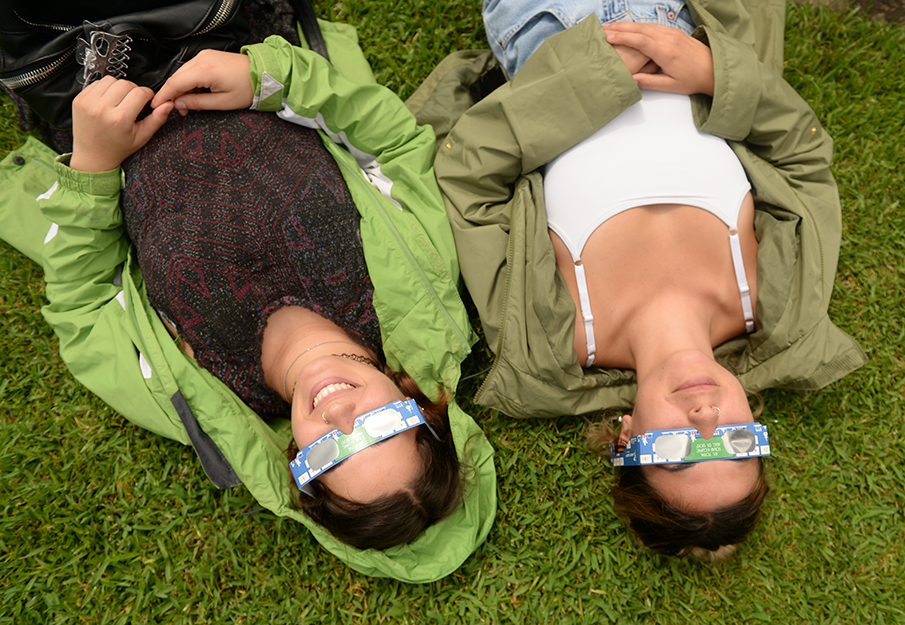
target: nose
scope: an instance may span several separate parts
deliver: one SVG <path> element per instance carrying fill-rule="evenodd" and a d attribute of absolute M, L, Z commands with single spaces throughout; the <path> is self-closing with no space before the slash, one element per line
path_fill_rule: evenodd
<path fill-rule="evenodd" d="M 698 431 L 705 440 L 711 439 L 719 423 L 719 410 L 709 404 L 704 404 L 693 407 L 688 414 L 690 422 Z"/>
<path fill-rule="evenodd" d="M 345 434 L 351 434 L 353 430 L 356 413 L 356 408 L 353 402 L 338 400 L 331 403 L 322 414 L 331 427 L 339 430 Z"/>

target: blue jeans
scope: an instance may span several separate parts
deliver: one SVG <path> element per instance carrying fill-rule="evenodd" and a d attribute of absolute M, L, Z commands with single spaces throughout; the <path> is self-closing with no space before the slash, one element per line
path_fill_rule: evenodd
<path fill-rule="evenodd" d="M 536 50 L 547 37 L 572 27 L 593 13 L 599 18 L 602 24 L 618 21 L 626 21 L 656 23 L 681 29 L 688 34 L 692 33 L 695 27 L 684 0 L 541 0 L 484 0 L 483 13 L 486 33 L 492 50 L 511 78 L 521 66 Z"/>

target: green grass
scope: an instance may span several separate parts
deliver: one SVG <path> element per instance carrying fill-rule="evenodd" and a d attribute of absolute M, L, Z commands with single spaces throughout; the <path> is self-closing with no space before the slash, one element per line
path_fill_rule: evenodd
<path fill-rule="evenodd" d="M 816 394 L 763 393 L 775 454 L 768 462 L 773 487 L 762 524 L 736 557 L 718 566 L 653 557 L 629 540 L 607 497 L 612 471 L 583 447 L 584 420 L 517 421 L 471 408 L 497 450 L 500 510 L 489 539 L 456 573 L 436 583 L 418 586 L 358 575 L 321 549 L 300 526 L 265 513 L 242 515 L 257 504 L 243 488 L 219 492 L 209 485 L 191 450 L 130 425 L 74 381 L 58 359 L 56 339 L 39 314 L 44 292 L 41 272 L 23 256 L 0 244 L 0 441 L 0 623 L 585 623 L 612 621 L 818 623 L 905 622 L 905 401 L 905 252 L 905 179 L 905 32 L 859 16 L 791 6 L 787 32 L 786 76 L 813 106 L 837 141 L 836 172 L 845 211 L 845 229 L 831 314 L 838 324 L 861 342 L 872 361 L 860 371 Z M 339 2 L 321 15 L 356 24 L 379 80 L 406 98 L 450 50 L 485 46 L 477 0 Z M 0 101 L 0 156 L 24 140 L 8 100 Z M 475 373 L 487 365 L 486 349 L 477 349 L 467 368 Z M 464 395 L 477 387 L 472 379 L 459 390 Z"/>

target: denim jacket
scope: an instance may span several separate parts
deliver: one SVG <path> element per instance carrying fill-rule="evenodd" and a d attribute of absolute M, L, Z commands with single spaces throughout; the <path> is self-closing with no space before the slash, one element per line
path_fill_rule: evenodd
<path fill-rule="evenodd" d="M 508 76 L 514 76 L 517 71 L 548 37 L 573 27 L 591 14 L 596 15 L 602 24 L 617 21 L 646 22 L 672 26 L 691 34 L 695 27 L 684 0 L 547 0 L 540 2 L 529 0 L 485 0 L 483 10 L 485 29 L 493 53 L 503 66 Z"/>

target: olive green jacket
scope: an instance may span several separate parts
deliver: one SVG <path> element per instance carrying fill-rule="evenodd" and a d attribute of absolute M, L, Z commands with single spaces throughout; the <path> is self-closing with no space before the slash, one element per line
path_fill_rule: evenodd
<path fill-rule="evenodd" d="M 556 264 L 546 222 L 541 166 L 592 134 L 641 98 L 642 94 L 593 15 L 579 25 L 548 39 L 512 80 L 460 115 L 468 93 L 464 86 L 490 65 L 486 54 L 461 56 L 439 69 L 408 104 L 418 112 L 419 121 L 432 123 L 441 137 L 435 168 L 453 229 L 465 284 L 479 311 L 486 338 L 496 357 L 475 401 L 516 417 L 557 416 L 632 405 L 637 388 L 632 370 L 581 367 L 573 347 L 575 306 Z M 711 47 L 714 62 L 715 96 L 692 96 L 694 121 L 701 130 L 727 139 L 750 177 L 756 207 L 755 226 L 759 242 L 755 333 L 730 340 L 714 351 L 750 392 L 773 387 L 805 391 L 821 388 L 861 366 L 867 359 L 855 341 L 836 327 L 827 316 L 840 244 L 841 210 L 836 185 L 830 170 L 833 143 L 806 103 L 755 51 L 755 29 L 744 7 L 734 0 L 687 2 L 699 26 L 693 35 Z M 781 12 L 772 12 L 773 22 L 761 20 L 761 56 L 777 69 L 781 66 Z M 770 17 L 770 4 L 760 11 Z"/>

